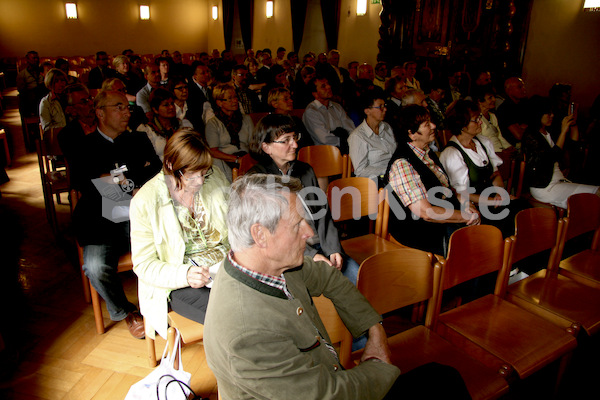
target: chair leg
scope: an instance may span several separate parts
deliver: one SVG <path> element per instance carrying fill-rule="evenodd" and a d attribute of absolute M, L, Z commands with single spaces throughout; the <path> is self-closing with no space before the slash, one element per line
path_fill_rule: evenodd
<path fill-rule="evenodd" d="M 171 355 L 174 350 L 174 344 L 176 337 L 176 329 L 173 327 L 169 327 L 167 333 L 167 342 L 168 350 L 167 352 L 169 356 Z M 174 361 L 174 366 L 177 362 L 178 364 L 178 358 L 176 354 Z"/>
<path fill-rule="evenodd" d="M 157 365 L 157 362 L 155 348 L 155 339 L 151 338 L 150 335 L 146 334 L 145 339 L 147 347 L 148 357 L 148 362 L 149 366 L 153 368 Z M 147 326 L 147 322 L 145 318 L 144 317 L 144 322 L 145 326 Z"/>
<path fill-rule="evenodd" d="M 569 365 L 572 358 L 572 352 L 570 352 L 561 357 L 558 371 L 556 381 L 554 388 L 554 395 L 556 396 L 558 393 L 561 381 L 568 366 Z"/>
<path fill-rule="evenodd" d="M 100 301 L 100 296 L 89 282 L 90 288 L 90 292 L 95 320 L 96 328 L 98 334 L 104 334 L 105 332 L 104 324 L 101 306 Z"/>
<path fill-rule="evenodd" d="M 85 274 L 85 272 L 81 268 L 81 272 L 82 282 L 83 288 L 85 301 L 88 303 L 91 303 L 91 299 L 90 286 L 89 280 Z"/>

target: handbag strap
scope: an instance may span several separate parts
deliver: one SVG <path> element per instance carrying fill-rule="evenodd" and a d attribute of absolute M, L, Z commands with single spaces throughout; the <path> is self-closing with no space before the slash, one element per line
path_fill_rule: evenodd
<path fill-rule="evenodd" d="M 164 394 L 164 400 L 168 400 L 167 397 L 167 392 L 168 386 L 172 383 L 176 382 L 185 395 L 185 389 L 186 387 L 193 396 L 191 400 L 203 400 L 201 396 L 196 394 L 190 386 L 184 382 L 177 379 L 173 376 L 169 374 L 170 375 L 164 375 L 160 377 L 157 383 L 157 400 L 161 399 L 159 390 L 160 382 L 163 378 L 168 377 L 172 379 L 165 385 Z"/>

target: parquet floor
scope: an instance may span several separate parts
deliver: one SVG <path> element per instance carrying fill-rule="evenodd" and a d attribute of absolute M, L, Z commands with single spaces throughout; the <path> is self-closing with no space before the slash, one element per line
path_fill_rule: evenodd
<path fill-rule="evenodd" d="M 0 343 L 0 399 L 14 400 L 65 399 L 82 400 L 123 399 L 131 386 L 151 371 L 146 362 L 146 343 L 130 336 L 124 322 L 114 323 L 109 320 L 104 309 L 105 322 L 108 328 L 104 335 L 96 335 L 92 307 L 84 299 L 73 236 L 70 230 L 69 205 L 57 205 L 61 234 L 54 237 L 46 218 L 36 153 L 25 150 L 17 107 L 16 90 L 3 90 L 5 110 L 0 122 L 10 135 L 13 165 L 6 169 L 11 181 L 0 187 L 0 330 L 5 348 Z M 192 374 L 192 388 L 203 397 L 217 398 L 215 378 L 207 367 L 202 343 L 184 346 L 182 355 L 184 368 Z M 133 272 L 122 274 L 127 296 L 137 303 L 136 282 Z M 165 341 L 157 337 L 156 346 L 157 357 L 161 356 Z"/>

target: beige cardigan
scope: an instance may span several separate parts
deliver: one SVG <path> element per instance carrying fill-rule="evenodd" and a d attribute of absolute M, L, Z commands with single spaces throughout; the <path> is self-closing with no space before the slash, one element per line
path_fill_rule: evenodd
<path fill-rule="evenodd" d="M 132 260 L 134 265 L 134 271 L 138 277 L 138 294 L 141 314 L 146 318 L 146 335 L 154 338 L 154 329 L 165 339 L 168 326 L 167 316 L 169 294 L 173 290 L 189 286 L 187 279 L 187 272 L 191 264 L 183 264 L 185 248 L 182 232 L 165 180 L 165 176 L 162 171 L 146 183 L 134 197 L 131 202 L 130 212 Z M 221 172 L 215 168 L 213 174 L 202 186 L 200 195 L 211 223 L 222 235 L 224 241 L 228 247 L 226 217 L 229 185 Z"/>

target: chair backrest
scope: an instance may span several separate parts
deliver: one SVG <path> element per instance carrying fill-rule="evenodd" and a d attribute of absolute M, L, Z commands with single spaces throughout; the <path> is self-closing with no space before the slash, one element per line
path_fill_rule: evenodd
<path fill-rule="evenodd" d="M 440 263 L 433 267 L 431 254 L 412 248 L 403 248 L 373 255 L 365 260 L 360 267 L 357 280 L 357 287 L 379 314 L 384 314 L 411 305 L 431 300 L 436 292 L 434 285 L 434 274 L 442 273 Z M 431 326 L 434 307 L 430 306 L 424 325 Z"/>
<path fill-rule="evenodd" d="M 342 178 L 344 178 L 351 177 L 354 170 L 352 162 L 350 157 L 348 154 L 344 154 L 346 155 L 343 155 L 344 169 L 342 176 Z"/>
<path fill-rule="evenodd" d="M 350 333 L 339 316 L 331 300 L 324 296 L 317 297 L 313 297 L 313 301 L 333 345 L 339 344 L 339 350 L 340 362 L 343 367 L 347 369 L 351 368 L 353 365 L 350 358 L 352 343 L 352 337 Z"/>
<path fill-rule="evenodd" d="M 538 208 L 525 209 L 519 212 L 516 217 L 516 233 L 512 238 L 511 265 L 516 262 L 530 256 L 546 250 L 552 249 L 548 264 L 548 270 L 552 269 L 558 246 L 559 233 L 562 229 L 563 221 L 558 222 L 554 210 L 546 208 Z M 559 224 L 561 229 L 559 230 Z"/>
<path fill-rule="evenodd" d="M 254 126 L 264 117 L 270 113 L 268 112 L 259 112 L 255 113 L 250 113 L 249 115 L 251 118 Z"/>
<path fill-rule="evenodd" d="M 233 168 L 232 173 L 232 180 L 236 180 L 240 176 L 246 174 L 252 167 L 258 163 L 250 154 L 246 154 L 239 159 L 239 168 Z"/>
<path fill-rule="evenodd" d="M 298 160 L 309 164 L 313 169 L 317 177 L 326 177 L 336 175 L 341 175 L 344 171 L 342 154 L 337 147 L 330 145 L 315 145 L 301 148 L 298 154 Z"/>
<path fill-rule="evenodd" d="M 380 207 L 380 196 L 378 192 L 377 186 L 373 180 L 363 177 L 350 177 L 335 180 L 329 184 L 327 192 L 327 197 L 331 212 L 334 221 L 344 221 L 369 215 L 372 216 L 378 214 Z"/>
<path fill-rule="evenodd" d="M 501 296 L 505 293 L 500 290 L 508 279 L 509 270 L 508 266 L 512 239 L 503 240 L 501 231 L 496 227 L 489 225 L 477 225 L 469 226 L 457 230 L 451 236 L 443 273 L 442 286 L 441 290 L 445 290 L 480 276 L 499 271 L 495 293 Z"/>
<path fill-rule="evenodd" d="M 600 227 L 600 197 L 594 194 L 586 193 L 571 195 L 567 201 L 567 214 L 568 222 L 566 232 L 566 240 L 569 240 L 575 237 L 588 232 L 598 230 Z"/>

